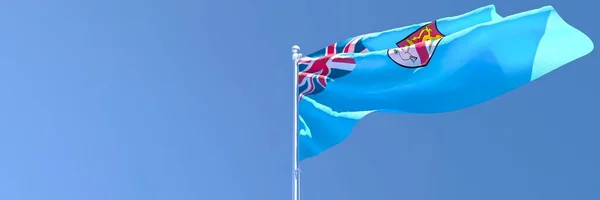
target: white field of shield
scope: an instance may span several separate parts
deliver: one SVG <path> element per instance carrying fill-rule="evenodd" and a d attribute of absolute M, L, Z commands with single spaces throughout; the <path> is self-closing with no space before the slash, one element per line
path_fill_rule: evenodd
<path fill-rule="evenodd" d="M 402 66 L 411 68 L 415 68 L 423 66 L 422 61 L 421 63 L 422 58 L 420 58 L 415 45 L 411 45 L 411 46 L 388 49 L 388 56 L 396 63 Z M 437 39 L 435 40 L 430 40 L 425 42 L 426 49 L 430 58 L 441 40 L 442 39 Z M 427 57 L 422 59 L 428 59 Z"/>

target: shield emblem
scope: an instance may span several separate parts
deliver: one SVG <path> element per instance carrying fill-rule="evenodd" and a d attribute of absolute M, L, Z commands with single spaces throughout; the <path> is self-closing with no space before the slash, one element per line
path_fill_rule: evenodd
<path fill-rule="evenodd" d="M 425 67 L 431 59 L 437 46 L 445 36 L 437 29 L 436 22 L 435 21 L 423 26 L 412 33 L 405 38 L 396 43 L 399 48 L 388 49 L 388 54 L 389 58 L 402 67 L 411 68 L 416 68 Z"/>

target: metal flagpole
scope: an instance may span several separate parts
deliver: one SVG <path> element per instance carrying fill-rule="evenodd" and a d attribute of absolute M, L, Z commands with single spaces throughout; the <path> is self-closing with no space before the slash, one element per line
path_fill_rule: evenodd
<path fill-rule="evenodd" d="M 299 98 L 298 91 L 298 70 L 299 72 L 298 62 L 302 55 L 300 52 L 299 54 L 300 48 L 298 45 L 293 45 L 292 49 L 294 64 L 294 164 L 293 168 L 294 182 L 294 200 L 300 200 L 300 180 L 299 157 L 299 145 L 298 124 L 298 96 Z"/>

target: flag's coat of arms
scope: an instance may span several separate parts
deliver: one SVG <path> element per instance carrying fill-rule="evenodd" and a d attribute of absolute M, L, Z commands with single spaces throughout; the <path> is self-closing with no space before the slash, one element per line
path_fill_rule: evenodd
<path fill-rule="evenodd" d="M 397 64 L 403 67 L 410 68 L 418 68 L 426 66 L 431 59 L 439 43 L 445 36 L 437 28 L 436 22 L 434 21 L 424 26 L 423 26 L 395 44 L 399 47 L 398 48 L 388 49 L 388 56 Z"/>
<path fill-rule="evenodd" d="M 332 44 L 321 50 L 311 54 L 306 57 L 302 58 L 298 61 L 299 72 L 298 76 L 299 97 L 301 98 L 305 95 L 317 94 L 325 90 L 329 81 L 342 77 L 352 72 L 356 64 L 353 57 L 344 55 L 344 53 L 357 53 L 368 52 L 362 42 L 363 35 Z"/>

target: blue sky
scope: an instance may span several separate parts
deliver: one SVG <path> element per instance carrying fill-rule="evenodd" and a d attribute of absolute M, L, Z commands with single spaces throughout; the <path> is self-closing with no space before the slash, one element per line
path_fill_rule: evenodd
<path fill-rule="evenodd" d="M 507 15 L 552 4 L 564 19 L 594 40 L 600 37 L 600 31 L 591 18 L 598 4 L 581 0 L 559 1 L 508 0 L 495 2 L 476 0 L 444 1 L 340 0 L 324 1 L 312 0 L 300 1 L 250 0 L 195 1 L 183 0 L 161 1 L 63 1 L 20 0 L 1 2 L 0 11 L 0 199 L 29 200 L 133 200 L 185 200 L 189 199 L 218 200 L 246 199 L 253 200 L 278 200 L 292 198 L 292 67 L 290 47 L 296 43 L 307 53 L 335 41 L 363 33 L 383 30 L 460 14 L 488 4 L 495 4 L 500 15 Z M 347 141 L 319 156 L 303 162 L 303 200 L 345 200 L 382 199 L 440 200 L 600 199 L 600 152 L 597 117 L 600 110 L 598 52 L 594 52 L 533 83 L 487 103 L 461 111 L 436 115 L 409 115 L 373 114 L 361 121 Z"/>

